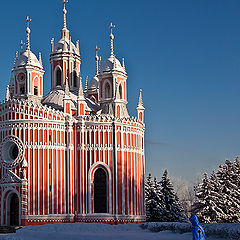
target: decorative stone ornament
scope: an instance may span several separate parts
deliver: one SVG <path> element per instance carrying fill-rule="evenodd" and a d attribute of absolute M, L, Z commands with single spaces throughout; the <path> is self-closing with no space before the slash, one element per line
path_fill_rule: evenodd
<path fill-rule="evenodd" d="M 24 157 L 23 155 L 24 149 L 23 143 L 22 142 L 18 137 L 10 135 L 4 138 L 0 145 L 0 161 L 3 167 L 8 168 L 12 168 L 19 164 L 23 161 Z"/>

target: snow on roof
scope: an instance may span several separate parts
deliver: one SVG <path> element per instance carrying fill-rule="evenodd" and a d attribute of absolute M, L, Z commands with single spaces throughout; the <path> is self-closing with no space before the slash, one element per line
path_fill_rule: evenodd
<path fill-rule="evenodd" d="M 28 62 L 29 54 L 29 52 L 28 51 L 24 51 L 26 52 L 21 53 L 18 59 L 17 59 L 15 64 L 14 67 L 26 66 Z M 41 68 L 42 68 L 42 66 L 38 60 L 35 54 L 30 51 L 30 62 L 29 60 L 30 64 L 30 65 L 35 66 Z"/>
<path fill-rule="evenodd" d="M 60 89 L 58 89 L 52 91 L 43 98 L 42 103 L 44 105 L 50 106 L 55 109 L 63 110 L 63 101 L 65 94 L 64 90 Z M 86 106 L 86 110 L 95 112 L 99 111 L 100 107 L 98 104 L 89 99 L 90 98 L 85 97 Z M 77 93 L 69 92 L 69 96 L 71 100 L 71 109 L 75 110 L 76 108 L 77 110 Z"/>
<path fill-rule="evenodd" d="M 122 66 L 121 65 L 120 61 L 114 56 L 110 56 L 104 63 L 102 66 L 101 71 L 101 73 L 108 72 L 114 69 L 121 72 L 125 72 Z M 115 69 L 114 66 L 114 60 L 115 62 Z"/>

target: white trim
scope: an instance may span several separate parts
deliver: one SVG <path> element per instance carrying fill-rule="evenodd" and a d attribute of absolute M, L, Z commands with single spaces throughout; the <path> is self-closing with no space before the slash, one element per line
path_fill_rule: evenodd
<path fill-rule="evenodd" d="M 111 188 L 112 184 L 111 173 L 110 169 L 108 165 L 102 162 L 98 161 L 99 162 L 94 163 L 90 168 L 88 172 L 88 190 L 89 192 L 88 197 L 89 209 L 89 213 L 94 213 L 94 209 L 92 209 L 91 208 L 91 197 L 93 193 L 93 203 L 94 201 L 94 189 L 92 193 L 91 189 L 91 185 L 95 184 L 94 183 L 94 176 L 95 172 L 98 168 L 102 168 L 106 173 L 106 169 L 108 174 L 106 176 L 108 175 L 107 184 L 106 182 L 108 189 L 107 204 L 107 206 L 109 202 L 109 206 L 108 213 L 112 213 L 112 209 L 111 198 L 112 200 Z M 93 178 L 91 182 L 91 176 L 93 174 Z M 93 171 L 94 167 L 95 168 L 94 173 Z M 92 207 L 94 208 L 94 206 Z"/>
<path fill-rule="evenodd" d="M 8 208 L 9 201 L 9 197 L 11 194 L 12 193 L 16 193 L 18 197 L 19 201 L 19 225 L 21 225 L 21 211 L 22 213 L 21 203 L 21 201 L 22 203 L 20 194 L 15 188 L 11 187 L 7 187 L 3 192 L 1 198 L 1 225 L 3 225 L 3 220 L 5 217 L 6 222 L 5 226 L 6 225 L 10 225 L 8 217 L 8 212 L 9 206 Z M 7 194 L 6 199 L 6 207 L 5 216 L 3 214 L 3 207 L 4 203 L 3 205 L 5 195 L 7 191 L 11 191 Z M 18 187 L 21 188 L 21 186 Z"/>

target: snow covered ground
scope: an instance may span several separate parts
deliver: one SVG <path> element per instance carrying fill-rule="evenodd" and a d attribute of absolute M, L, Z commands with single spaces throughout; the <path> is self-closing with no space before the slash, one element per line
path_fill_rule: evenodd
<path fill-rule="evenodd" d="M 150 232 L 149 230 L 140 228 L 140 226 L 136 224 L 130 224 L 113 226 L 105 224 L 95 223 L 89 223 L 91 224 L 83 223 L 56 223 L 54 224 L 45 225 L 39 226 L 30 226 L 24 227 L 16 232 L 15 234 L 0 235 L 0 239 L 9 240 L 74 240 L 97 240 L 95 239 L 102 240 L 142 240 L 192 240 L 192 234 L 190 233 L 178 234 L 180 233 L 173 233 L 169 231 L 157 232 Z M 207 240 L 221 240 L 223 239 L 217 238 L 208 237 Z"/>

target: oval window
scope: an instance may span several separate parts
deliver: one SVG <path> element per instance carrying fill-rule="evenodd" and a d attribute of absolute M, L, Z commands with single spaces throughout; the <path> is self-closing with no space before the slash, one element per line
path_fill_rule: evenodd
<path fill-rule="evenodd" d="M 10 163 L 14 161 L 18 156 L 19 155 L 19 151 L 18 147 L 16 143 L 12 141 L 9 141 L 5 143 L 2 148 L 2 156 L 3 160 Z"/>

